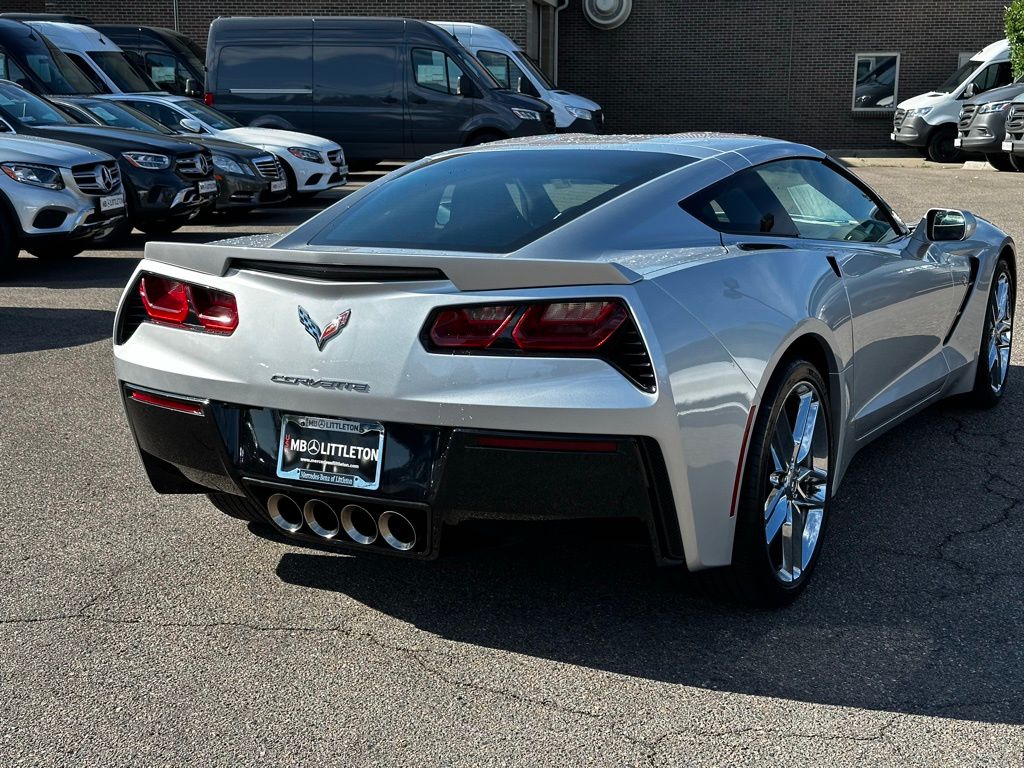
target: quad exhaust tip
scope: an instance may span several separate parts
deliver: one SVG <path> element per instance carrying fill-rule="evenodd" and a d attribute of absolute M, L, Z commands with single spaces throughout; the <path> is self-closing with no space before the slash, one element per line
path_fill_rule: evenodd
<path fill-rule="evenodd" d="M 324 539 L 334 539 L 343 531 L 353 542 L 363 545 L 371 545 L 380 538 L 390 547 L 399 551 L 413 550 L 417 542 L 416 529 L 407 516 L 395 511 L 385 511 L 378 518 L 364 507 L 357 504 L 349 504 L 343 507 L 340 514 L 328 502 L 316 498 L 310 499 L 302 506 L 287 494 L 275 493 L 269 497 L 266 507 L 271 520 L 281 530 L 290 534 L 298 533 L 305 525 L 317 536 Z"/>
<path fill-rule="evenodd" d="M 340 521 L 340 526 L 351 539 L 357 543 L 366 545 L 374 543 L 378 537 L 378 523 L 370 512 L 363 507 L 351 503 L 342 509 Z"/>
<path fill-rule="evenodd" d="M 388 545 L 397 550 L 404 551 L 412 550 L 416 543 L 416 533 L 415 528 L 407 517 L 397 512 L 391 511 L 385 511 L 379 518 L 378 525 L 381 536 Z"/>
<path fill-rule="evenodd" d="M 303 511 L 295 501 L 286 495 L 278 493 L 272 495 L 267 501 L 267 510 L 274 524 L 284 531 L 290 533 L 297 533 L 303 525 Z"/>
<path fill-rule="evenodd" d="M 338 513 L 327 503 L 318 499 L 310 499 L 304 506 L 302 512 L 306 524 L 314 534 L 325 539 L 333 539 L 341 530 L 341 524 Z"/>

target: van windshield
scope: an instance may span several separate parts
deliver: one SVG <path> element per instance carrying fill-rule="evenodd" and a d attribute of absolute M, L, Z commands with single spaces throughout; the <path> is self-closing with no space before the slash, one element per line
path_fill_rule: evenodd
<path fill-rule="evenodd" d="M 47 40 L 41 39 L 42 44 L 24 52 L 25 62 L 28 66 L 42 82 L 47 92 L 56 95 L 95 94 L 101 92 L 78 68 L 64 53 L 55 47 Z"/>
<path fill-rule="evenodd" d="M 531 73 L 549 90 L 553 90 L 557 87 L 538 66 L 528 57 L 520 51 L 514 51 L 513 56 L 523 69 Z"/>
<path fill-rule="evenodd" d="M 982 63 L 972 60 L 965 63 L 961 66 L 940 86 L 935 90 L 940 93 L 950 93 L 971 76 L 981 67 Z"/>
<path fill-rule="evenodd" d="M 116 86 L 121 92 L 130 93 L 160 90 L 151 80 L 138 72 L 131 64 L 123 52 L 119 51 L 92 51 L 87 54 Z"/>
<path fill-rule="evenodd" d="M 639 185 L 693 162 L 693 158 L 665 153 L 625 150 L 560 149 L 518 149 L 510 151 L 478 151 L 441 158 L 396 177 L 344 210 L 311 240 L 312 244 L 367 247 L 497 253 L 510 253 Z"/>

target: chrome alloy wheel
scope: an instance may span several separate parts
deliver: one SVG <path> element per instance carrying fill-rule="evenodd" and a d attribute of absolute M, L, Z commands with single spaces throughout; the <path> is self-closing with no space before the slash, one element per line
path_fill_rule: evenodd
<path fill-rule="evenodd" d="M 988 363 L 991 387 L 994 394 L 1000 394 L 1005 384 L 1009 368 L 1012 339 L 1013 311 L 1009 277 L 1005 271 L 999 274 L 989 309 L 991 328 L 988 347 Z"/>
<path fill-rule="evenodd" d="M 768 477 L 768 495 L 764 505 L 764 528 L 770 563 L 779 581 L 789 584 L 798 581 L 815 553 L 823 523 L 830 479 L 830 450 L 829 427 L 820 392 L 814 384 L 806 380 L 796 383 L 786 396 L 771 433 L 770 452 L 774 469 Z"/>

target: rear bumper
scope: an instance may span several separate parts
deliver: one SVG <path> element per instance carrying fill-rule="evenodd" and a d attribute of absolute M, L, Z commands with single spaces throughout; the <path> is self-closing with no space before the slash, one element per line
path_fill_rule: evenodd
<path fill-rule="evenodd" d="M 161 393 L 164 397 L 195 406 L 195 414 L 132 399 L 132 391 L 150 391 L 122 383 L 121 390 L 128 419 L 148 477 L 156 490 L 163 493 L 230 493 L 248 497 L 264 510 L 270 494 L 282 492 L 302 502 L 316 497 L 337 507 L 353 503 L 377 510 L 396 509 L 418 515 L 429 535 L 423 537 L 423 545 L 407 555 L 430 558 L 437 556 L 443 525 L 470 519 L 535 520 L 623 517 L 640 519 L 647 527 L 657 563 L 681 563 L 685 556 L 661 450 L 653 439 L 637 436 L 556 435 L 386 423 L 380 488 L 373 492 L 346 492 L 334 486 L 280 480 L 276 475 L 282 412 Z M 341 534 L 327 541 L 304 526 L 290 536 L 330 548 L 389 551 L 387 547 L 367 547 Z"/>

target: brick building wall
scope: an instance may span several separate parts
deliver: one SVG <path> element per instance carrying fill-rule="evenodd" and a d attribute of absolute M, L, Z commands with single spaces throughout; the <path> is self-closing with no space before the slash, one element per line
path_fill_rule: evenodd
<path fill-rule="evenodd" d="M 597 100 L 605 109 L 609 130 L 624 132 L 669 132 L 689 130 L 728 130 L 772 135 L 831 148 L 889 147 L 890 115 L 854 114 L 851 109 L 855 53 L 900 52 L 899 99 L 935 88 L 957 66 L 959 53 L 972 52 L 1003 36 L 1002 21 L 1005 0 L 894 3 L 888 0 L 635 0 L 631 17 L 622 27 L 611 31 L 598 31 L 584 20 L 581 0 L 571 0 L 559 17 L 559 85 Z M 480 22 L 500 29 L 525 46 L 527 0 L 178 0 L 181 31 L 203 44 L 211 20 L 219 15 L 265 14 L 400 15 Z M 30 6 L 44 2 L 46 11 L 86 15 L 98 22 L 130 22 L 171 27 L 173 23 L 171 0 L 3 0 Z"/>
<path fill-rule="evenodd" d="M 403 16 L 431 20 L 472 20 L 500 29 L 520 44 L 525 44 L 526 30 L 526 0 L 178 0 L 179 30 L 204 46 L 211 21 L 219 16 L 238 15 L 356 15 Z M 122 0 L 36 0 L 45 4 L 47 12 L 82 15 L 98 23 L 138 23 L 142 25 L 173 27 L 172 0 L 136 0 L 126 3 Z M 34 0 L 13 0 L 24 3 Z"/>
<path fill-rule="evenodd" d="M 723 130 L 765 134 L 831 148 L 890 147 L 891 115 L 854 114 L 851 109 L 855 53 L 900 52 L 899 100 L 933 89 L 955 70 L 960 52 L 973 52 L 1002 37 L 1004 0 L 973 0 L 962 2 L 894 2 L 878 0 L 798 2 L 794 0 L 635 0 L 631 17 L 623 26 L 611 31 L 598 31 L 583 18 L 581 3 L 573 1 L 561 15 L 559 39 L 559 85 L 597 100 L 606 110 L 609 130 L 633 132 L 665 132 L 691 130 Z"/>

